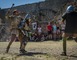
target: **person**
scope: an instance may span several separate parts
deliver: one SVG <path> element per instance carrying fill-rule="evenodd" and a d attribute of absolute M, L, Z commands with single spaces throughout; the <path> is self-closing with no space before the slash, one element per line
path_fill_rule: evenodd
<path fill-rule="evenodd" d="M 76 13 L 75 9 L 73 5 L 69 5 L 66 10 L 67 11 L 63 14 L 62 18 L 63 18 L 62 22 L 66 21 L 65 30 L 63 34 L 63 39 L 62 37 L 63 41 L 63 55 L 67 55 L 66 52 L 66 41 L 67 37 L 68 37 L 72 36 L 77 37 L 77 11 Z M 77 39 L 74 40 L 77 42 Z"/>
<path fill-rule="evenodd" d="M 52 26 L 50 22 L 49 22 L 47 26 L 48 38 L 51 39 L 52 39 Z"/>
<path fill-rule="evenodd" d="M 58 22 L 57 25 L 57 29 L 56 36 L 57 34 L 57 39 L 58 41 L 61 37 L 60 26 Z"/>
<path fill-rule="evenodd" d="M 37 22 L 36 21 L 32 23 L 32 27 L 34 34 L 37 28 Z"/>
<path fill-rule="evenodd" d="M 64 33 L 65 27 L 65 23 L 63 21 L 61 24 L 61 38 L 63 33 Z"/>
<path fill-rule="evenodd" d="M 19 16 L 19 14 L 17 10 L 14 10 L 12 14 L 9 13 L 11 13 L 10 9 L 6 14 L 6 18 L 8 21 L 8 28 L 9 26 L 8 30 L 9 29 L 11 33 L 11 39 L 6 49 L 6 53 L 8 53 L 9 50 L 12 43 L 16 38 L 17 36 L 18 38 L 18 33 L 19 35 L 17 28 L 18 23 L 21 19 Z"/>
<path fill-rule="evenodd" d="M 31 21 L 29 14 L 26 15 L 24 20 L 22 20 L 22 23 L 21 22 L 20 27 L 18 29 L 19 30 L 19 35 L 18 37 L 20 41 L 20 53 L 22 53 L 23 54 L 27 52 L 25 49 L 25 48 L 29 39 L 29 32 L 30 32 L 30 28 L 29 29 L 30 21 Z M 24 22 L 25 24 L 23 24 Z M 20 28 L 22 26 L 22 28 Z M 22 25 L 21 24 L 22 24 Z"/>
<path fill-rule="evenodd" d="M 40 41 L 41 40 L 42 34 L 42 27 L 39 25 L 37 29 L 38 33 L 38 37 Z"/>
<path fill-rule="evenodd" d="M 57 31 L 57 26 L 55 21 L 53 24 L 53 39 L 56 40 L 56 39 L 57 35 L 56 37 Z"/>
<path fill-rule="evenodd" d="M 38 31 L 39 36 L 42 32 L 42 30 L 41 26 L 38 26 L 37 31 L 38 29 Z"/>

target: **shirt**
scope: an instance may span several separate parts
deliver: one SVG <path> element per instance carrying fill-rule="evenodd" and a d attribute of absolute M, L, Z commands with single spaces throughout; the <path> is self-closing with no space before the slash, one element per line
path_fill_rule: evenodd
<path fill-rule="evenodd" d="M 42 28 L 40 27 L 38 27 L 38 32 L 42 32 Z"/>
<path fill-rule="evenodd" d="M 37 27 L 37 23 L 35 21 L 33 24 L 32 22 L 32 26 L 33 30 L 36 30 Z"/>
<path fill-rule="evenodd" d="M 50 25 L 48 25 L 47 28 L 48 31 L 51 31 L 52 30 L 52 26 Z"/>

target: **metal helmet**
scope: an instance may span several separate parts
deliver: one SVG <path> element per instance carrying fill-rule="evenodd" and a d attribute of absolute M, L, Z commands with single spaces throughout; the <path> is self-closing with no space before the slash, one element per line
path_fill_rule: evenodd
<path fill-rule="evenodd" d="M 23 20 L 23 22 L 28 21 L 32 20 L 29 18 L 31 18 L 30 14 L 26 14 Z"/>
<path fill-rule="evenodd" d="M 30 19 L 31 18 L 30 14 L 26 14 L 25 19 Z"/>
<path fill-rule="evenodd" d="M 69 13 L 74 11 L 74 9 L 75 11 L 74 6 L 71 5 L 67 7 L 66 12 Z"/>

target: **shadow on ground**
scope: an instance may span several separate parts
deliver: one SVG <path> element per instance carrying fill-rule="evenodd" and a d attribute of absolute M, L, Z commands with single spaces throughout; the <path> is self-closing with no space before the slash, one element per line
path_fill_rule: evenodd
<path fill-rule="evenodd" d="M 24 54 L 19 54 L 16 56 L 28 56 L 39 55 L 47 55 L 47 53 L 35 52 L 28 52 Z"/>

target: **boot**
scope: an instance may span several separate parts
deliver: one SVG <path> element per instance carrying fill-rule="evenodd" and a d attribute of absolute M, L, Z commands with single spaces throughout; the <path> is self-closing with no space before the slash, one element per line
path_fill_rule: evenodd
<path fill-rule="evenodd" d="M 6 49 L 6 53 L 10 52 L 9 51 L 9 48 L 11 47 L 7 47 Z"/>
<path fill-rule="evenodd" d="M 27 51 L 24 49 L 20 49 L 20 53 L 23 54 L 25 54 Z"/>

